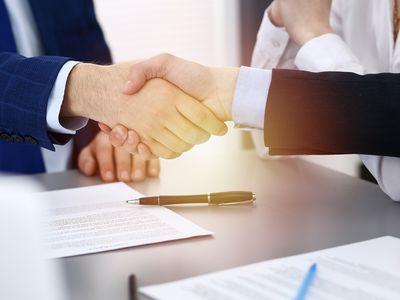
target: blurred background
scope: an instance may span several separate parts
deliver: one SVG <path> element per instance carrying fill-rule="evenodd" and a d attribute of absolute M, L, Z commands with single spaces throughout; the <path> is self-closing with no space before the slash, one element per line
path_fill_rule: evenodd
<path fill-rule="evenodd" d="M 119 0 L 117 6 L 115 1 L 103 0 L 95 0 L 98 17 L 112 51 L 115 62 L 144 58 L 164 52 L 168 52 L 178 56 L 212 66 L 233 66 L 250 65 L 251 56 L 257 33 L 265 10 L 272 1 L 262 0 Z M 201 156 L 206 153 L 219 153 L 239 151 L 253 147 L 249 133 L 236 130 L 231 130 L 226 137 L 213 137 L 210 142 L 196 147 L 196 149 L 183 155 Z M 359 168 L 360 162 L 357 156 L 353 155 L 338 156 L 308 156 L 303 158 L 353 176 L 359 176 Z"/>

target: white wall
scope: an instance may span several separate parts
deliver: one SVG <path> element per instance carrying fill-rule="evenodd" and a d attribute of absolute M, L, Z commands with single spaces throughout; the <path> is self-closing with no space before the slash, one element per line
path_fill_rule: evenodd
<path fill-rule="evenodd" d="M 107 40 L 111 47 L 115 61 L 122 61 L 147 57 L 164 52 L 169 52 L 182 57 L 211 65 L 239 65 L 239 45 L 238 0 L 113 0 L 95 0 L 98 17 L 103 26 Z"/>

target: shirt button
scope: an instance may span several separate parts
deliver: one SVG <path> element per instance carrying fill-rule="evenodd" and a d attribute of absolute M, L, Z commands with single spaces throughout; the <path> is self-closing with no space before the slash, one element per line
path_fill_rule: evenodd
<path fill-rule="evenodd" d="M 276 41 L 274 41 L 273 40 L 272 45 L 276 48 L 280 47 L 280 42 Z"/>

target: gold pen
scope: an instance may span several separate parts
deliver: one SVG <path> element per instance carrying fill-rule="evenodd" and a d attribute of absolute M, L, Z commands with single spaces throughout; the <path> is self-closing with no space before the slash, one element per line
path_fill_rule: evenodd
<path fill-rule="evenodd" d="M 142 197 L 135 199 L 128 200 L 125 202 L 130 204 L 149 205 L 164 205 L 187 204 L 207 204 L 211 205 L 228 204 L 241 204 L 254 202 L 256 199 L 256 194 L 251 192 L 245 191 L 230 191 L 228 192 L 213 193 L 194 195 L 165 196 Z"/>

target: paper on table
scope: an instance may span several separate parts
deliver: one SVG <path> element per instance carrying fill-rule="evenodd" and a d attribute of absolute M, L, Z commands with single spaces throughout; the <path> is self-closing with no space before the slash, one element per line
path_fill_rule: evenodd
<path fill-rule="evenodd" d="M 45 216 L 45 240 L 49 247 L 49 257 L 54 258 L 65 257 L 160 242 L 212 234 L 164 207 L 158 206 L 143 206 L 126 204 L 125 201 L 142 195 L 125 184 L 121 183 L 113 183 L 87 187 L 61 190 L 39 193 L 39 199 L 46 202 L 47 208 Z"/>
<path fill-rule="evenodd" d="M 367 241 L 291 257 L 268 261 L 169 283 L 141 288 L 140 292 L 156 299 L 184 299 L 188 300 L 221 299 L 271 299 L 275 300 L 284 299 L 293 299 L 311 263 L 317 263 L 318 269 L 315 279 L 307 296 L 307 300 L 312 299 L 332 300 L 330 299 L 354 299 L 383 300 L 400 299 L 400 239 L 392 237 L 383 237 Z"/>

